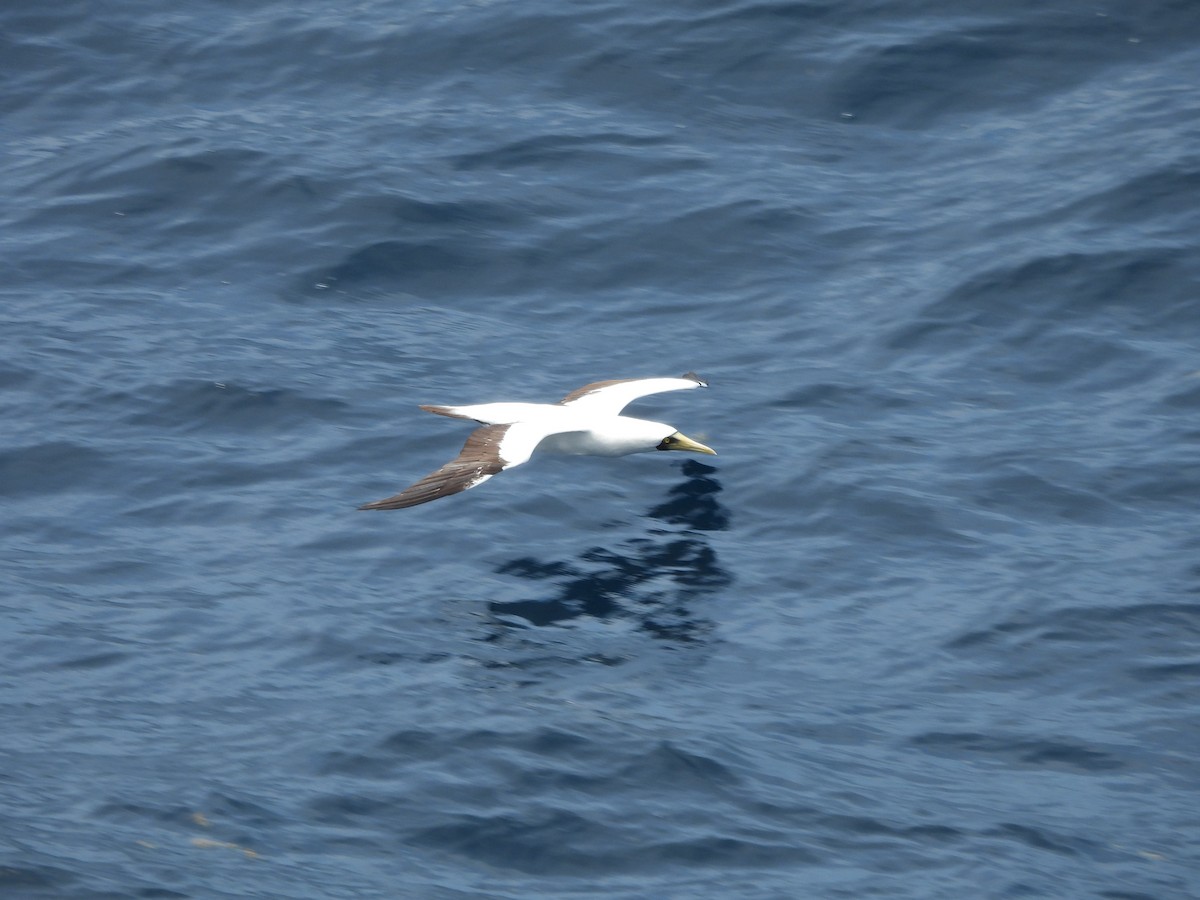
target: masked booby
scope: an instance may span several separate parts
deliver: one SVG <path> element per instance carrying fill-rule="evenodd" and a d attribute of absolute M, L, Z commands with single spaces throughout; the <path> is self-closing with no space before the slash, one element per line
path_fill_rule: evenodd
<path fill-rule="evenodd" d="M 651 394 L 709 386 L 691 371 L 678 378 L 623 379 L 595 382 L 573 391 L 556 404 L 501 402 L 456 407 L 423 405 L 419 408 L 439 415 L 476 421 L 482 425 L 471 434 L 457 457 L 398 494 L 359 506 L 363 510 L 387 510 L 411 507 L 476 487 L 500 472 L 525 463 L 536 450 L 578 455 L 617 456 L 654 450 L 680 450 L 716 455 L 714 450 L 677 432 L 671 425 L 620 415 L 621 411 L 634 400 Z"/>

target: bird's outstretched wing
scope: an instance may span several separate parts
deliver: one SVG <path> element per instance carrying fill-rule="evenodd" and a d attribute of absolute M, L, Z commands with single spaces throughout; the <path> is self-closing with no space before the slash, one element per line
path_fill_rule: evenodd
<path fill-rule="evenodd" d="M 560 404 L 591 414 L 602 416 L 616 416 L 630 403 L 641 397 L 664 392 L 709 386 L 692 371 L 678 378 L 669 377 L 613 380 L 596 382 L 577 389 L 561 400 Z"/>
<path fill-rule="evenodd" d="M 476 429 L 468 438 L 458 456 L 396 495 L 362 505 L 359 510 L 387 510 L 411 507 L 454 494 L 478 486 L 500 472 L 526 462 L 538 444 L 546 435 L 546 430 L 518 423 L 513 425 L 489 425 Z"/>

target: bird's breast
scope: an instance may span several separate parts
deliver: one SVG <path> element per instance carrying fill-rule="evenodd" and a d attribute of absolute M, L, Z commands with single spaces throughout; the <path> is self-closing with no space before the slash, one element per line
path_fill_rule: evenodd
<path fill-rule="evenodd" d="M 558 454 L 602 456 L 622 456 L 645 449 L 641 444 L 624 439 L 618 435 L 592 431 L 574 431 L 560 433 L 548 436 L 539 445 L 538 450 Z"/>

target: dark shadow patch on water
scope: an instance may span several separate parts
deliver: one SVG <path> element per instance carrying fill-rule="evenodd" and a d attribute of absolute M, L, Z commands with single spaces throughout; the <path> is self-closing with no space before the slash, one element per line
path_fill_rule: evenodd
<path fill-rule="evenodd" d="M 1181 16 L 1165 28 L 1157 11 L 1134 22 L 1124 16 L 1102 16 L 1048 8 L 1013 21 L 975 26 L 959 23 L 936 33 L 924 32 L 883 45 L 873 42 L 852 56 L 831 77 L 829 116 L 847 112 L 862 120 L 887 123 L 904 128 L 922 127 L 948 117 L 978 115 L 992 109 L 1034 108 L 1056 93 L 1069 91 L 1101 69 L 1142 59 L 1137 43 L 1129 40 L 1131 31 L 1156 30 L 1164 42 L 1183 41 L 1195 26 Z"/>
<path fill-rule="evenodd" d="M 1053 328 L 1073 327 L 1071 334 L 1119 332 L 1123 335 L 1172 332 L 1191 320 L 1197 266 L 1186 250 L 1150 248 L 1118 253 L 1069 253 L 1045 256 L 1010 266 L 1002 266 L 970 277 L 927 305 L 919 315 L 891 334 L 885 345 L 890 349 L 914 353 L 953 352 L 979 338 L 1000 339 L 1010 348 L 1046 349 L 1049 364 L 1063 354 L 1061 345 L 1044 346 L 1044 338 L 1060 336 Z M 1107 357 L 1098 356 L 1093 364 L 1103 363 Z"/>
<path fill-rule="evenodd" d="M 105 480 L 111 473 L 108 457 L 102 452 L 80 443 L 61 441 L 50 441 L 39 444 L 0 449 L 0 496 L 14 497 L 56 493 L 73 490 Z"/>
<path fill-rule="evenodd" d="M 915 737 L 912 741 L 914 746 L 938 756 L 961 757 L 986 757 L 1010 766 L 1044 768 L 1090 773 L 1114 771 L 1125 768 L 1127 763 L 1109 754 L 1066 741 L 968 732 L 932 732 Z"/>
<path fill-rule="evenodd" d="M 1029 615 L 1020 615 L 982 630 L 971 631 L 946 644 L 949 650 L 977 653 L 981 647 L 999 645 L 1005 654 L 1011 654 L 1020 646 L 1032 641 L 1091 644 L 1109 644 L 1139 636 L 1148 641 L 1178 642 L 1200 640 L 1200 607 L 1187 603 L 1169 603 L 1154 602 L 1097 608 L 1073 606 Z"/>
<path fill-rule="evenodd" d="M 1191 161 L 1168 165 L 1125 180 L 1116 186 L 1070 202 L 1048 213 L 1006 221 L 1003 226 L 997 224 L 997 229 L 1018 226 L 1029 228 L 1055 222 L 1073 222 L 1084 216 L 1099 225 L 1110 227 L 1127 227 L 1135 223 L 1148 223 L 1160 230 L 1167 220 L 1181 218 L 1180 228 L 1187 228 L 1186 222 L 1195 218 L 1197 210 L 1193 199 L 1200 191 L 1200 169 Z"/>
<path fill-rule="evenodd" d="M 680 468 L 686 479 L 669 491 L 667 499 L 649 509 L 645 515 L 670 527 L 649 528 L 645 536 L 626 539 L 613 548 L 594 546 L 580 553 L 577 561 L 546 560 L 531 556 L 518 557 L 501 565 L 497 572 L 534 582 L 557 582 L 555 594 L 522 600 L 489 603 L 489 611 L 497 616 L 515 617 L 537 627 L 562 623 L 585 615 L 594 618 L 633 617 L 639 630 L 661 639 L 685 643 L 700 639 L 711 629 L 711 622 L 694 616 L 690 608 L 697 597 L 729 584 L 732 576 L 723 568 L 702 533 L 729 528 L 729 514 L 716 498 L 722 488 L 714 475 L 716 469 L 688 459 Z"/>
<path fill-rule="evenodd" d="M 1036 850 L 1047 851 L 1070 856 L 1086 856 L 1095 858 L 1098 853 L 1105 855 L 1109 852 L 1098 846 L 1094 842 L 1067 835 L 1057 834 L 1050 830 L 1017 823 L 1007 822 L 982 833 L 990 836 L 1017 841 Z"/>
<path fill-rule="evenodd" d="M 711 531 L 726 530 L 729 526 L 729 514 L 715 497 L 722 489 L 718 481 L 711 476 L 716 469 L 689 459 L 682 464 L 682 472 L 689 478 L 669 491 L 669 499 L 650 510 L 648 516 L 673 525 L 679 525 L 695 531 Z"/>
<path fill-rule="evenodd" d="M 0 888 L 4 888 L 6 896 L 19 897 L 31 897 L 35 896 L 56 897 L 64 896 L 68 887 L 78 883 L 79 879 L 75 873 L 67 869 L 48 865 L 0 865 Z"/>
<path fill-rule="evenodd" d="M 671 146 L 667 138 L 659 135 L 613 134 L 553 134 L 526 138 L 486 150 L 464 153 L 453 158 L 455 168 L 466 171 L 487 168 L 505 171 L 522 167 L 535 167 L 542 169 L 548 166 L 582 163 L 590 167 L 610 165 L 621 165 L 628 171 L 630 166 L 645 165 L 648 148 Z"/>
<path fill-rule="evenodd" d="M 1200 384 L 1196 384 L 1170 394 L 1162 399 L 1162 404 L 1170 409 L 1200 409 Z M 1191 437 L 1200 437 L 1196 432 L 1192 432 Z"/>
<path fill-rule="evenodd" d="M 771 404 L 772 408 L 784 410 L 798 409 L 806 412 L 818 410 L 836 415 L 839 421 L 860 421 L 866 416 L 877 416 L 889 411 L 910 409 L 918 404 L 916 399 L 880 389 L 877 385 L 871 383 L 859 384 L 828 382 L 817 382 L 789 391 Z"/>
<path fill-rule="evenodd" d="M 578 875 L 661 870 L 663 866 L 679 866 L 690 870 L 699 867 L 711 870 L 740 869 L 818 864 L 822 857 L 810 848 L 773 839 L 756 841 L 740 836 L 714 835 L 671 840 L 639 840 L 623 828 L 611 826 L 565 810 L 549 809 L 532 814 L 503 814 L 460 817 L 456 822 L 421 829 L 412 836 L 412 841 L 478 861 L 501 870 L 540 875 Z"/>

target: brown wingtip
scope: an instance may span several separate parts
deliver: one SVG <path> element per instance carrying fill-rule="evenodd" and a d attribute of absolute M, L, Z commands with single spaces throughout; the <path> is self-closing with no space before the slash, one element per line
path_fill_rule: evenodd
<path fill-rule="evenodd" d="M 505 464 L 499 456 L 498 445 L 510 425 L 486 425 L 472 432 L 457 457 L 396 495 L 361 505 L 358 510 L 389 510 L 407 508 L 461 492 L 481 483 L 504 469 Z"/>
<path fill-rule="evenodd" d="M 359 510 L 387 510 L 403 508 L 425 502 L 425 500 L 418 500 L 414 501 L 408 498 L 401 499 L 401 495 L 395 495 L 395 496 L 363 504 L 356 508 Z"/>

